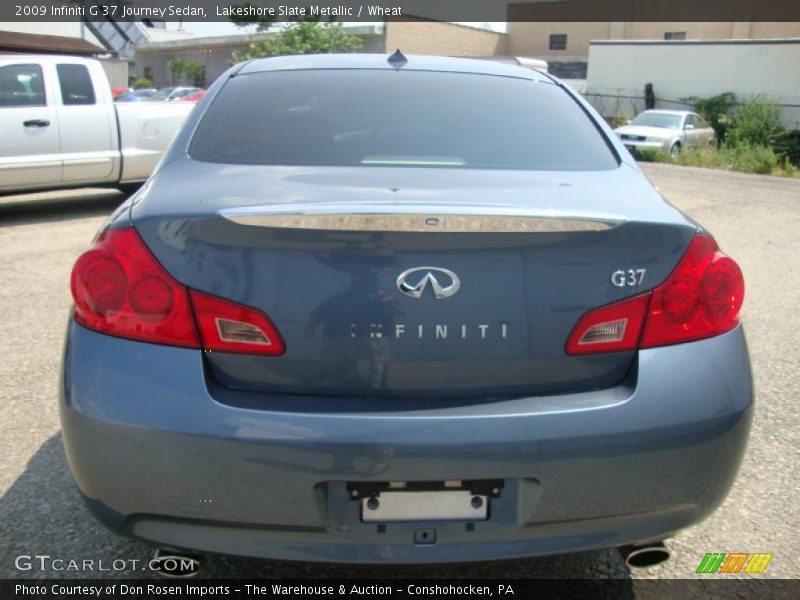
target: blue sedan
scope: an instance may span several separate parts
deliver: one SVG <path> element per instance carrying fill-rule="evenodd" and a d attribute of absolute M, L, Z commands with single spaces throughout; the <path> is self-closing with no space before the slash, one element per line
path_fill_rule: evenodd
<path fill-rule="evenodd" d="M 667 202 L 643 175 L 614 133 L 581 97 L 547 73 L 487 61 L 396 55 L 295 56 L 257 60 L 234 66 L 215 83 L 189 117 L 149 182 L 114 213 L 72 271 L 73 310 L 69 321 L 60 392 L 64 444 L 75 481 L 94 516 L 116 532 L 167 548 L 305 561 L 419 563 L 487 560 L 620 547 L 631 565 L 648 566 L 669 556 L 661 541 L 705 518 L 723 502 L 735 479 L 750 428 L 754 394 L 740 314 L 745 289 L 740 269 L 703 228 Z"/>

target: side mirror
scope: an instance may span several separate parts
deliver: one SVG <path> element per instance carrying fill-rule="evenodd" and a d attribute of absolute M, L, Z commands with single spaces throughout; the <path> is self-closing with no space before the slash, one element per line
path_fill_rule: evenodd
<path fill-rule="evenodd" d="M 626 125 L 630 125 L 632 122 L 632 120 L 630 119 L 628 119 L 625 121 Z"/>
<path fill-rule="evenodd" d="M 684 130 L 686 131 L 690 131 L 695 129 L 695 126 L 691 124 L 687 124 L 684 126 Z"/>

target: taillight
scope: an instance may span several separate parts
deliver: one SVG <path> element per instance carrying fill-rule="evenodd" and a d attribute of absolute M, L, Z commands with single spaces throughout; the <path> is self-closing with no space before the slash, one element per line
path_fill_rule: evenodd
<path fill-rule="evenodd" d="M 277 329 L 265 314 L 260 311 L 192 290 L 191 296 L 204 349 L 211 351 L 259 354 L 278 356 L 285 352 L 285 345 Z"/>
<path fill-rule="evenodd" d="M 666 281 L 648 293 L 593 310 L 583 316 L 570 334 L 566 346 L 567 354 L 584 354 L 621 351 L 680 343 L 715 336 L 733 329 L 739 323 L 739 313 L 744 299 L 744 283 L 741 271 L 736 263 L 720 251 L 715 241 L 707 236 L 696 235 L 681 259 Z"/>
<path fill-rule="evenodd" d="M 627 300 L 596 309 L 584 315 L 572 332 L 567 342 L 566 348 L 567 354 L 584 354 L 636 350 L 649 301 L 649 294 L 644 294 Z"/>
<path fill-rule="evenodd" d="M 77 322 L 91 329 L 117 336 L 156 343 L 188 347 L 199 347 L 199 340 L 191 310 L 188 290 L 168 274 L 152 255 L 133 228 L 107 230 L 98 237 L 93 247 L 79 258 L 72 271 L 71 288 L 74 301 L 74 317 Z"/>
<path fill-rule="evenodd" d="M 133 228 L 122 228 L 103 232 L 92 247 L 78 259 L 72 271 L 71 288 L 74 301 L 73 318 L 85 327 L 111 335 L 154 343 L 224 352 L 266 354 L 276 356 L 284 353 L 285 345 L 275 326 L 262 312 L 189 289 L 178 282 L 160 265 Z"/>
<path fill-rule="evenodd" d="M 678 265 L 666 281 L 652 291 L 651 303 L 641 341 L 640 347 L 651 347 L 678 343 L 715 336 L 733 329 L 739 322 L 739 314 L 744 298 L 744 281 L 740 268 L 733 260 L 721 252 L 713 239 L 705 236 L 696 235 Z"/>

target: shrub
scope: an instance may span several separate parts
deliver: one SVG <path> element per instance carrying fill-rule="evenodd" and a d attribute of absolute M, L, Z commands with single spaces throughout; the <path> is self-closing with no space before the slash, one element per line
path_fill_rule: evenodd
<path fill-rule="evenodd" d="M 771 174 L 779 169 L 780 162 L 777 156 L 771 148 L 763 146 L 751 146 L 739 145 L 722 149 L 722 154 L 730 157 L 733 170 L 761 174 Z"/>
<path fill-rule="evenodd" d="M 689 166 L 733 170 L 744 172 L 795 177 L 800 176 L 800 171 L 787 161 L 781 158 L 771 149 L 766 147 L 741 145 L 737 146 L 725 145 L 720 148 L 712 147 L 706 147 L 698 149 L 686 149 L 675 157 L 666 152 L 654 150 L 646 150 L 638 151 L 636 157 L 639 161 L 670 163 Z"/>
<path fill-rule="evenodd" d="M 784 162 L 781 167 L 781 174 L 790 177 L 800 177 L 800 170 L 794 165 L 791 162 L 785 161 Z"/>
<path fill-rule="evenodd" d="M 634 157 L 639 161 L 644 162 L 668 162 L 669 156 L 665 151 L 648 148 L 644 148 L 635 151 Z"/>
<path fill-rule="evenodd" d="M 152 88 L 153 84 L 151 80 L 145 77 L 136 78 L 133 84 L 134 89 Z"/>
<path fill-rule="evenodd" d="M 686 149 L 674 158 L 674 162 L 680 165 L 713 168 L 733 168 L 724 152 L 714 147 L 704 147 L 697 149 Z"/>
<path fill-rule="evenodd" d="M 726 169 L 744 172 L 762 174 L 779 174 L 781 163 L 778 157 L 770 148 L 759 146 L 749 146 L 741 145 L 737 146 L 725 145 L 719 149 L 712 147 L 693 150 L 686 150 L 673 160 L 679 165 Z"/>
<path fill-rule="evenodd" d="M 732 126 L 727 134 L 726 143 L 732 146 L 751 146 L 765 148 L 771 148 L 783 132 L 783 128 L 781 124 L 781 111 L 779 106 L 763 99 L 759 98 L 752 101 L 744 103 L 736 112 Z"/>
<path fill-rule="evenodd" d="M 731 114 L 738 101 L 734 92 L 725 92 L 712 97 L 704 98 L 699 98 L 695 96 L 684 98 L 680 98 L 682 102 L 692 105 L 697 112 L 714 128 L 717 138 L 719 144 L 725 139 L 731 123 Z"/>
<path fill-rule="evenodd" d="M 800 132 L 796 131 L 787 131 L 779 135 L 775 141 L 773 147 L 777 155 L 786 162 L 798 167 L 800 167 Z"/>

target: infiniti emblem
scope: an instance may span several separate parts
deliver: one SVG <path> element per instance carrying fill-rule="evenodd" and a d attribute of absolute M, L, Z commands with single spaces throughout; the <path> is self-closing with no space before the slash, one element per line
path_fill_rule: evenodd
<path fill-rule="evenodd" d="M 404 271 L 397 279 L 397 288 L 406 295 L 415 299 L 421 298 L 429 284 L 436 299 L 444 299 L 452 296 L 460 289 L 460 281 L 457 275 L 449 270 L 436 267 L 418 267 Z"/>

